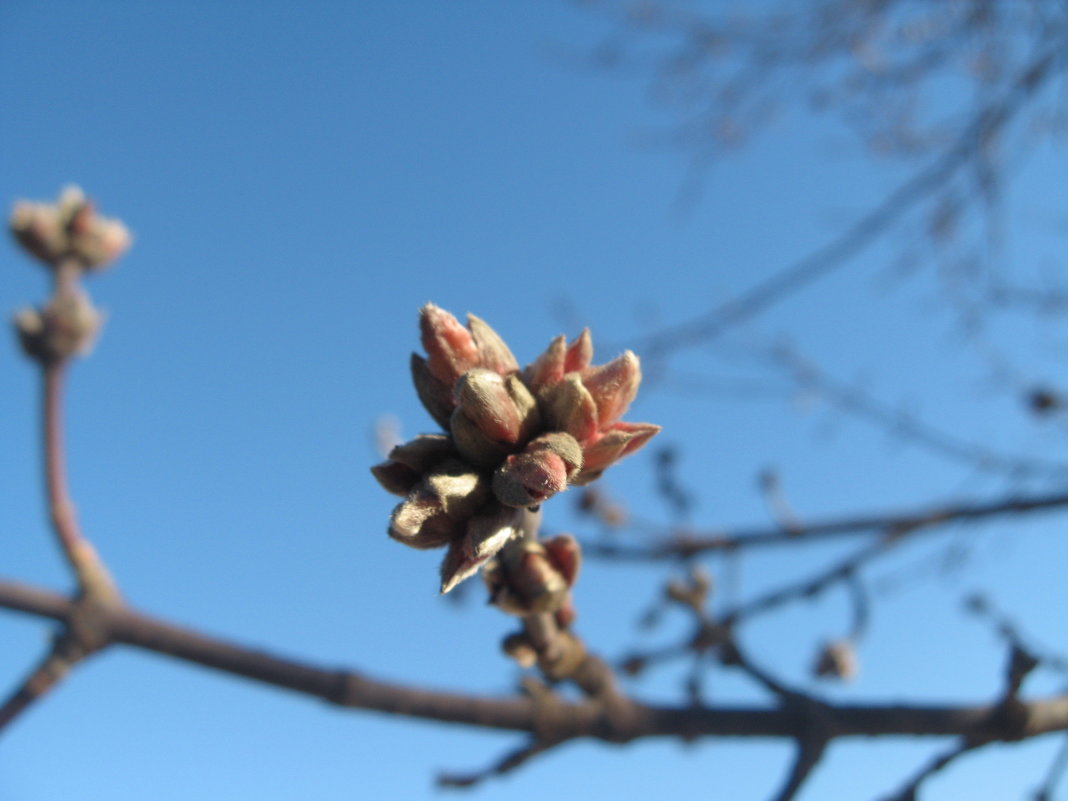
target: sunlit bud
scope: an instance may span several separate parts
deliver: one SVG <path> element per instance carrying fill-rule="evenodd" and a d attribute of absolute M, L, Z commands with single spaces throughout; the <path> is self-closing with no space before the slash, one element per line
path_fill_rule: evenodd
<path fill-rule="evenodd" d="M 465 535 L 451 542 L 441 566 L 441 594 L 447 593 L 463 580 L 471 576 L 484 564 L 499 552 L 505 544 L 517 534 L 517 516 L 514 510 L 499 507 L 473 517 L 467 522 Z"/>
<path fill-rule="evenodd" d="M 546 553 L 551 563 L 560 573 L 569 587 L 574 585 L 581 563 L 581 551 L 578 543 L 571 535 L 562 534 L 543 542 Z"/>
<path fill-rule="evenodd" d="M 592 358 L 592 340 L 588 329 L 584 329 L 580 336 L 568 345 L 564 336 L 559 336 L 553 339 L 547 349 L 533 362 L 524 369 L 524 379 L 533 392 L 537 393 L 544 388 L 552 385 L 561 380 L 566 373 L 579 371 L 587 368 Z"/>
<path fill-rule="evenodd" d="M 562 431 L 571 435 L 581 443 L 587 441 L 598 431 L 598 413 L 594 399 L 577 374 L 572 373 L 542 391 L 539 397 L 546 426 L 550 430 Z"/>
<path fill-rule="evenodd" d="M 455 385 L 456 411 L 464 415 L 492 440 L 513 445 L 519 441 L 521 424 L 519 409 L 505 385 L 505 380 L 500 374 L 488 369 L 478 368 L 467 371 Z"/>
<path fill-rule="evenodd" d="M 847 640 L 838 640 L 825 643 L 821 649 L 813 666 L 813 672 L 817 677 L 847 681 L 852 680 L 858 674 L 858 663 L 851 641 Z"/>
<path fill-rule="evenodd" d="M 592 360 L 593 352 L 592 339 L 588 328 L 584 328 L 580 335 L 568 346 L 564 360 L 564 372 L 580 371 L 588 367 Z"/>
<path fill-rule="evenodd" d="M 453 541 L 464 532 L 464 524 L 446 514 L 441 501 L 425 488 L 415 488 L 406 500 L 394 509 L 388 530 L 389 536 L 411 547 L 421 549 L 429 549 L 443 546 Z"/>
<path fill-rule="evenodd" d="M 524 380 L 535 394 L 545 387 L 553 385 L 561 379 L 565 373 L 566 343 L 565 337 L 561 335 L 553 339 L 547 349 L 533 362 L 524 369 Z"/>
<path fill-rule="evenodd" d="M 457 456 L 453 444 L 447 436 L 440 434 L 422 434 L 407 442 L 396 446 L 389 452 L 389 459 L 403 464 L 420 473 L 427 472 L 436 465 L 445 460 Z"/>
<path fill-rule="evenodd" d="M 419 399 L 424 407 L 435 421 L 444 428 L 448 428 L 449 420 L 455 405 L 453 399 L 451 385 L 437 379 L 430 372 L 427 360 L 417 354 L 413 353 L 410 361 L 410 365 L 413 382 Z"/>
<path fill-rule="evenodd" d="M 479 366 L 480 358 L 477 346 L 471 334 L 453 315 L 429 302 L 420 310 L 420 326 L 422 343 L 427 353 L 427 363 L 430 374 L 449 387 L 466 371 Z"/>
<path fill-rule="evenodd" d="M 468 465 L 457 460 L 449 460 L 439 465 L 423 478 L 423 484 L 432 495 L 438 498 L 445 513 L 457 520 L 466 520 L 482 507 L 490 495 L 489 481 L 484 477 L 472 471 Z"/>
<path fill-rule="evenodd" d="M 625 412 L 635 397 L 641 380 L 641 372 L 638 358 L 629 350 L 612 361 L 600 366 L 588 368 L 581 373 L 582 382 L 589 391 L 597 406 L 599 424 L 603 427 L 619 419 Z"/>
<path fill-rule="evenodd" d="M 595 479 L 608 467 L 623 457 L 632 453 L 639 449 L 661 430 L 660 426 L 644 423 L 627 423 L 622 422 L 612 424 L 606 431 L 596 437 L 593 442 L 583 448 L 584 463 L 582 472 L 571 482 L 582 486 Z"/>
<path fill-rule="evenodd" d="M 392 494 L 405 497 L 421 478 L 420 473 L 399 462 L 393 461 L 387 461 L 370 467 L 371 472 L 382 487 Z"/>
<path fill-rule="evenodd" d="M 484 321 L 472 314 L 468 314 L 468 327 L 479 355 L 481 367 L 492 370 L 502 375 L 514 374 L 518 369 L 518 364 L 510 349 L 495 331 Z"/>
<path fill-rule="evenodd" d="M 530 441 L 524 449 L 525 452 L 536 454 L 541 451 L 548 451 L 560 457 L 566 466 L 568 480 L 577 475 L 583 466 L 583 456 L 582 449 L 577 440 L 571 435 L 561 431 L 553 431 L 541 435 Z"/>
<path fill-rule="evenodd" d="M 526 669 L 532 667 L 537 661 L 537 652 L 527 637 L 522 633 L 513 633 L 505 638 L 502 643 L 503 652 L 518 663 L 520 667 Z"/>
<path fill-rule="evenodd" d="M 509 455 L 493 475 L 493 491 L 499 501 L 507 506 L 526 507 L 537 505 L 567 487 L 568 466 L 558 455 L 546 449 Z"/>
<path fill-rule="evenodd" d="M 392 448 L 389 454 L 389 460 L 372 467 L 371 471 L 382 487 L 391 493 L 404 496 L 418 483 L 424 473 L 428 472 L 437 465 L 456 456 L 456 451 L 450 439 L 444 435 L 421 435 L 412 440 Z"/>

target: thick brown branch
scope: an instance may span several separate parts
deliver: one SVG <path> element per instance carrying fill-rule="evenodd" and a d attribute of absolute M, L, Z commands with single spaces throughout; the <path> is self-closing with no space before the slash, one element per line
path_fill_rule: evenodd
<path fill-rule="evenodd" d="M 801 737 L 813 727 L 813 713 L 829 737 L 916 735 L 937 736 L 955 735 L 990 740 L 1018 740 L 1056 731 L 1068 731 L 1068 695 L 1016 703 L 1010 716 L 998 705 L 956 706 L 922 705 L 796 705 L 780 708 L 744 707 L 661 707 L 617 699 L 614 710 L 597 701 L 570 703 L 560 701 L 549 716 L 532 699 L 477 696 L 421 689 L 372 679 L 352 671 L 326 669 L 242 646 L 167 623 L 118 605 L 95 610 L 94 624 L 106 630 L 109 640 L 326 700 L 337 705 L 411 717 L 490 728 L 545 734 L 546 720 L 551 720 L 553 741 L 584 737 L 620 742 L 646 737 Z M 55 594 L 9 581 L 0 581 L 0 606 L 73 625 L 78 604 Z"/>

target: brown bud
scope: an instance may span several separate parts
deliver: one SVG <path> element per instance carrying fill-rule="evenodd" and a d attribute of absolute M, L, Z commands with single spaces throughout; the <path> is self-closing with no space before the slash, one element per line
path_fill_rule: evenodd
<path fill-rule="evenodd" d="M 517 517 L 513 510 L 500 507 L 496 507 L 469 519 L 464 536 L 451 543 L 441 566 L 441 594 L 447 593 L 463 580 L 471 576 L 484 564 L 497 554 L 505 544 L 517 534 Z"/>
<path fill-rule="evenodd" d="M 444 428 L 448 428 L 449 420 L 455 405 L 452 395 L 451 385 L 437 379 L 431 374 L 426 360 L 413 352 L 410 362 L 411 375 L 419 399 L 424 407 L 435 421 Z"/>
<path fill-rule="evenodd" d="M 447 515 L 440 499 L 425 489 L 416 487 L 410 494 L 408 498 L 394 509 L 388 531 L 390 537 L 411 547 L 419 549 L 430 549 L 443 546 L 463 535 L 464 524 Z"/>
<path fill-rule="evenodd" d="M 502 649 L 507 655 L 518 663 L 520 667 L 526 669 L 535 665 L 537 661 L 537 651 L 526 636 L 522 633 L 513 633 L 505 638 L 502 643 Z"/>
<path fill-rule="evenodd" d="M 486 478 L 475 472 L 466 464 L 457 460 L 449 460 L 442 463 L 423 478 L 423 486 L 440 501 L 444 513 L 457 520 L 465 520 L 470 517 L 483 506 L 490 495 L 489 483 Z"/>
<path fill-rule="evenodd" d="M 455 385 L 454 396 L 458 413 L 462 413 L 490 439 L 498 442 L 514 445 L 519 441 L 521 430 L 520 412 L 505 384 L 505 378 L 490 369 L 477 368 L 465 372 Z"/>
<path fill-rule="evenodd" d="M 425 473 L 446 459 L 454 458 L 457 454 L 453 444 L 447 436 L 439 434 L 424 434 L 416 437 L 408 442 L 394 447 L 389 454 L 389 459 L 403 464 L 420 473 Z"/>
<path fill-rule="evenodd" d="M 490 469 L 500 464 L 510 452 L 512 446 L 495 440 L 490 437 L 464 413 L 457 408 L 450 419 L 448 426 L 457 450 L 463 459 L 480 468 Z"/>
<path fill-rule="evenodd" d="M 573 372 L 543 391 L 539 396 L 546 427 L 551 430 L 562 431 L 571 435 L 582 444 L 596 434 L 598 426 L 597 407 L 593 397 L 583 384 L 578 375 Z"/>
<path fill-rule="evenodd" d="M 817 677 L 845 681 L 852 680 L 857 675 L 858 667 L 856 655 L 851 642 L 847 640 L 838 640 L 825 643 L 818 654 L 812 671 Z"/>

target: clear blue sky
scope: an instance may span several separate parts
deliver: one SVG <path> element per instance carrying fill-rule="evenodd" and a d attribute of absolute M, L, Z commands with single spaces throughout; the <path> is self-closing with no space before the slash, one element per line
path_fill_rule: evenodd
<path fill-rule="evenodd" d="M 600 362 L 656 324 L 689 318 L 821 243 L 902 176 L 864 159 L 861 147 L 829 119 L 792 115 L 710 175 L 701 201 L 683 213 L 674 205 L 687 168 L 682 155 L 642 148 L 640 133 L 661 122 L 639 81 L 613 78 L 576 64 L 609 30 L 603 19 L 562 2 L 7 2 L 0 5 L 0 185 L 4 197 L 48 198 L 75 181 L 135 232 L 135 249 L 89 288 L 110 317 L 93 357 L 75 367 L 68 408 L 71 483 L 82 521 L 133 602 L 154 614 L 283 652 L 417 684 L 490 693 L 508 692 L 518 676 L 496 647 L 511 622 L 473 597 L 457 606 L 435 596 L 436 555 L 403 549 L 383 533 L 393 501 L 370 478 L 375 420 L 395 414 L 407 436 L 432 428 L 409 386 L 408 353 L 416 347 L 416 309 L 427 300 L 489 320 L 525 363 L 556 334 L 591 325 Z M 520 742 L 518 737 L 352 713 L 142 653 L 112 650 L 89 663 L 6 734 L 0 753 L 0 798 L 18 800 L 430 798 L 435 771 L 480 768 Z M 1063 458 L 1063 432 L 1026 423 L 1012 397 L 988 386 L 976 351 L 961 338 L 928 264 L 887 290 L 893 242 L 774 310 L 726 346 L 674 362 L 715 381 L 761 377 L 740 352 L 784 334 L 839 377 L 930 416 L 958 436 L 1011 450 Z M 640 396 L 629 418 L 663 424 L 663 441 L 681 447 L 685 483 L 701 496 L 690 523 L 704 528 L 769 520 L 754 477 L 774 465 L 801 516 L 884 508 L 1009 486 L 903 444 L 812 399 L 695 397 L 659 385 Z M 1064 642 L 1064 528 L 1052 521 L 960 530 L 904 551 L 873 574 L 908 579 L 879 598 L 857 683 L 823 690 L 831 697 L 984 702 L 998 689 L 1004 656 L 989 628 L 960 615 L 960 596 L 981 587 L 1043 644 Z M 640 743 L 624 748 L 574 743 L 471 795 L 520 801 L 561 794 L 622 799 L 686 796 L 746 800 L 768 796 L 791 757 L 786 743 Z M 9 347 L 0 349 L 4 446 L 0 450 L 1 575 L 63 589 L 69 584 L 41 515 L 33 370 Z M 642 639 L 633 622 L 656 593 L 663 570 L 588 564 L 576 589 L 581 631 L 595 650 L 614 657 Z M 926 761 L 933 743 L 837 744 L 804 799 L 876 798 Z M 1020 167 L 1013 257 L 1026 266 L 1060 254 L 1065 206 L 1063 153 L 1041 151 Z M 848 625 L 840 591 L 817 602 L 755 625 L 745 637 L 759 659 L 804 686 L 815 645 Z M 932 798 L 1011 798 L 1037 783 L 1056 744 L 1050 740 L 971 758 L 931 785 Z M 47 625 L 5 613 L 0 616 L 0 689 L 20 676 L 46 641 Z M 606 485 L 644 518 L 668 519 L 654 492 L 649 453 L 615 466 Z M 766 555 L 742 563 L 738 590 L 744 598 L 835 551 Z M 0 304 L 5 311 L 43 297 L 45 276 L 4 243 Z M 1064 338 L 1019 324 L 995 330 L 1021 365 L 1057 364 Z M 665 701 L 679 698 L 680 667 L 633 685 L 635 695 Z M 549 527 L 586 533 L 563 496 L 547 508 Z M 720 678 L 714 700 L 759 699 L 745 682 Z M 947 543 L 970 549 L 964 571 L 938 571 Z M 651 639 L 666 642 L 685 628 L 673 617 Z"/>

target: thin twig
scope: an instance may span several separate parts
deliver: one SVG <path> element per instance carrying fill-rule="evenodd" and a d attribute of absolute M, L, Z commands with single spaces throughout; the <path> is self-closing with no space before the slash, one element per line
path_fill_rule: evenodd
<path fill-rule="evenodd" d="M 885 801 L 916 801 L 918 789 L 922 783 L 960 757 L 986 744 L 986 741 L 972 741 L 967 738 L 964 739 L 949 750 L 933 759 L 925 766 L 903 787 L 895 794 L 886 798 Z"/>
<path fill-rule="evenodd" d="M 837 269 L 873 242 L 881 234 L 947 181 L 1007 123 L 1026 100 L 1033 95 L 1049 76 L 1055 63 L 1064 53 L 1064 42 L 1060 40 L 1029 63 L 1018 75 L 1000 102 L 991 103 L 979 112 L 950 147 L 887 196 L 873 209 L 817 250 L 759 282 L 741 295 L 690 321 L 666 327 L 641 339 L 638 349 L 651 360 L 671 352 L 709 342 L 754 317 L 775 303 Z"/>
<path fill-rule="evenodd" d="M 800 790 L 805 782 L 817 766 L 825 751 L 827 741 L 819 737 L 800 738 L 797 747 L 797 754 L 783 786 L 774 797 L 772 801 L 792 801 Z"/>
<path fill-rule="evenodd" d="M 80 589 L 101 599 L 118 599 L 118 593 L 113 580 L 91 544 L 84 536 L 77 521 L 67 482 L 63 438 L 62 411 L 62 391 L 68 361 L 60 360 L 46 363 L 42 366 L 43 388 L 43 413 L 42 417 L 45 479 L 49 517 L 58 542 L 67 561 L 76 575 Z"/>
<path fill-rule="evenodd" d="M 508 753 L 492 765 L 480 771 L 462 774 L 456 773 L 443 773 L 438 776 L 437 782 L 438 786 L 446 788 L 464 788 L 473 787 L 491 777 L 503 775 L 524 765 L 531 759 L 552 747 L 552 744 L 547 744 L 537 739 L 532 739 L 522 746 Z"/>

